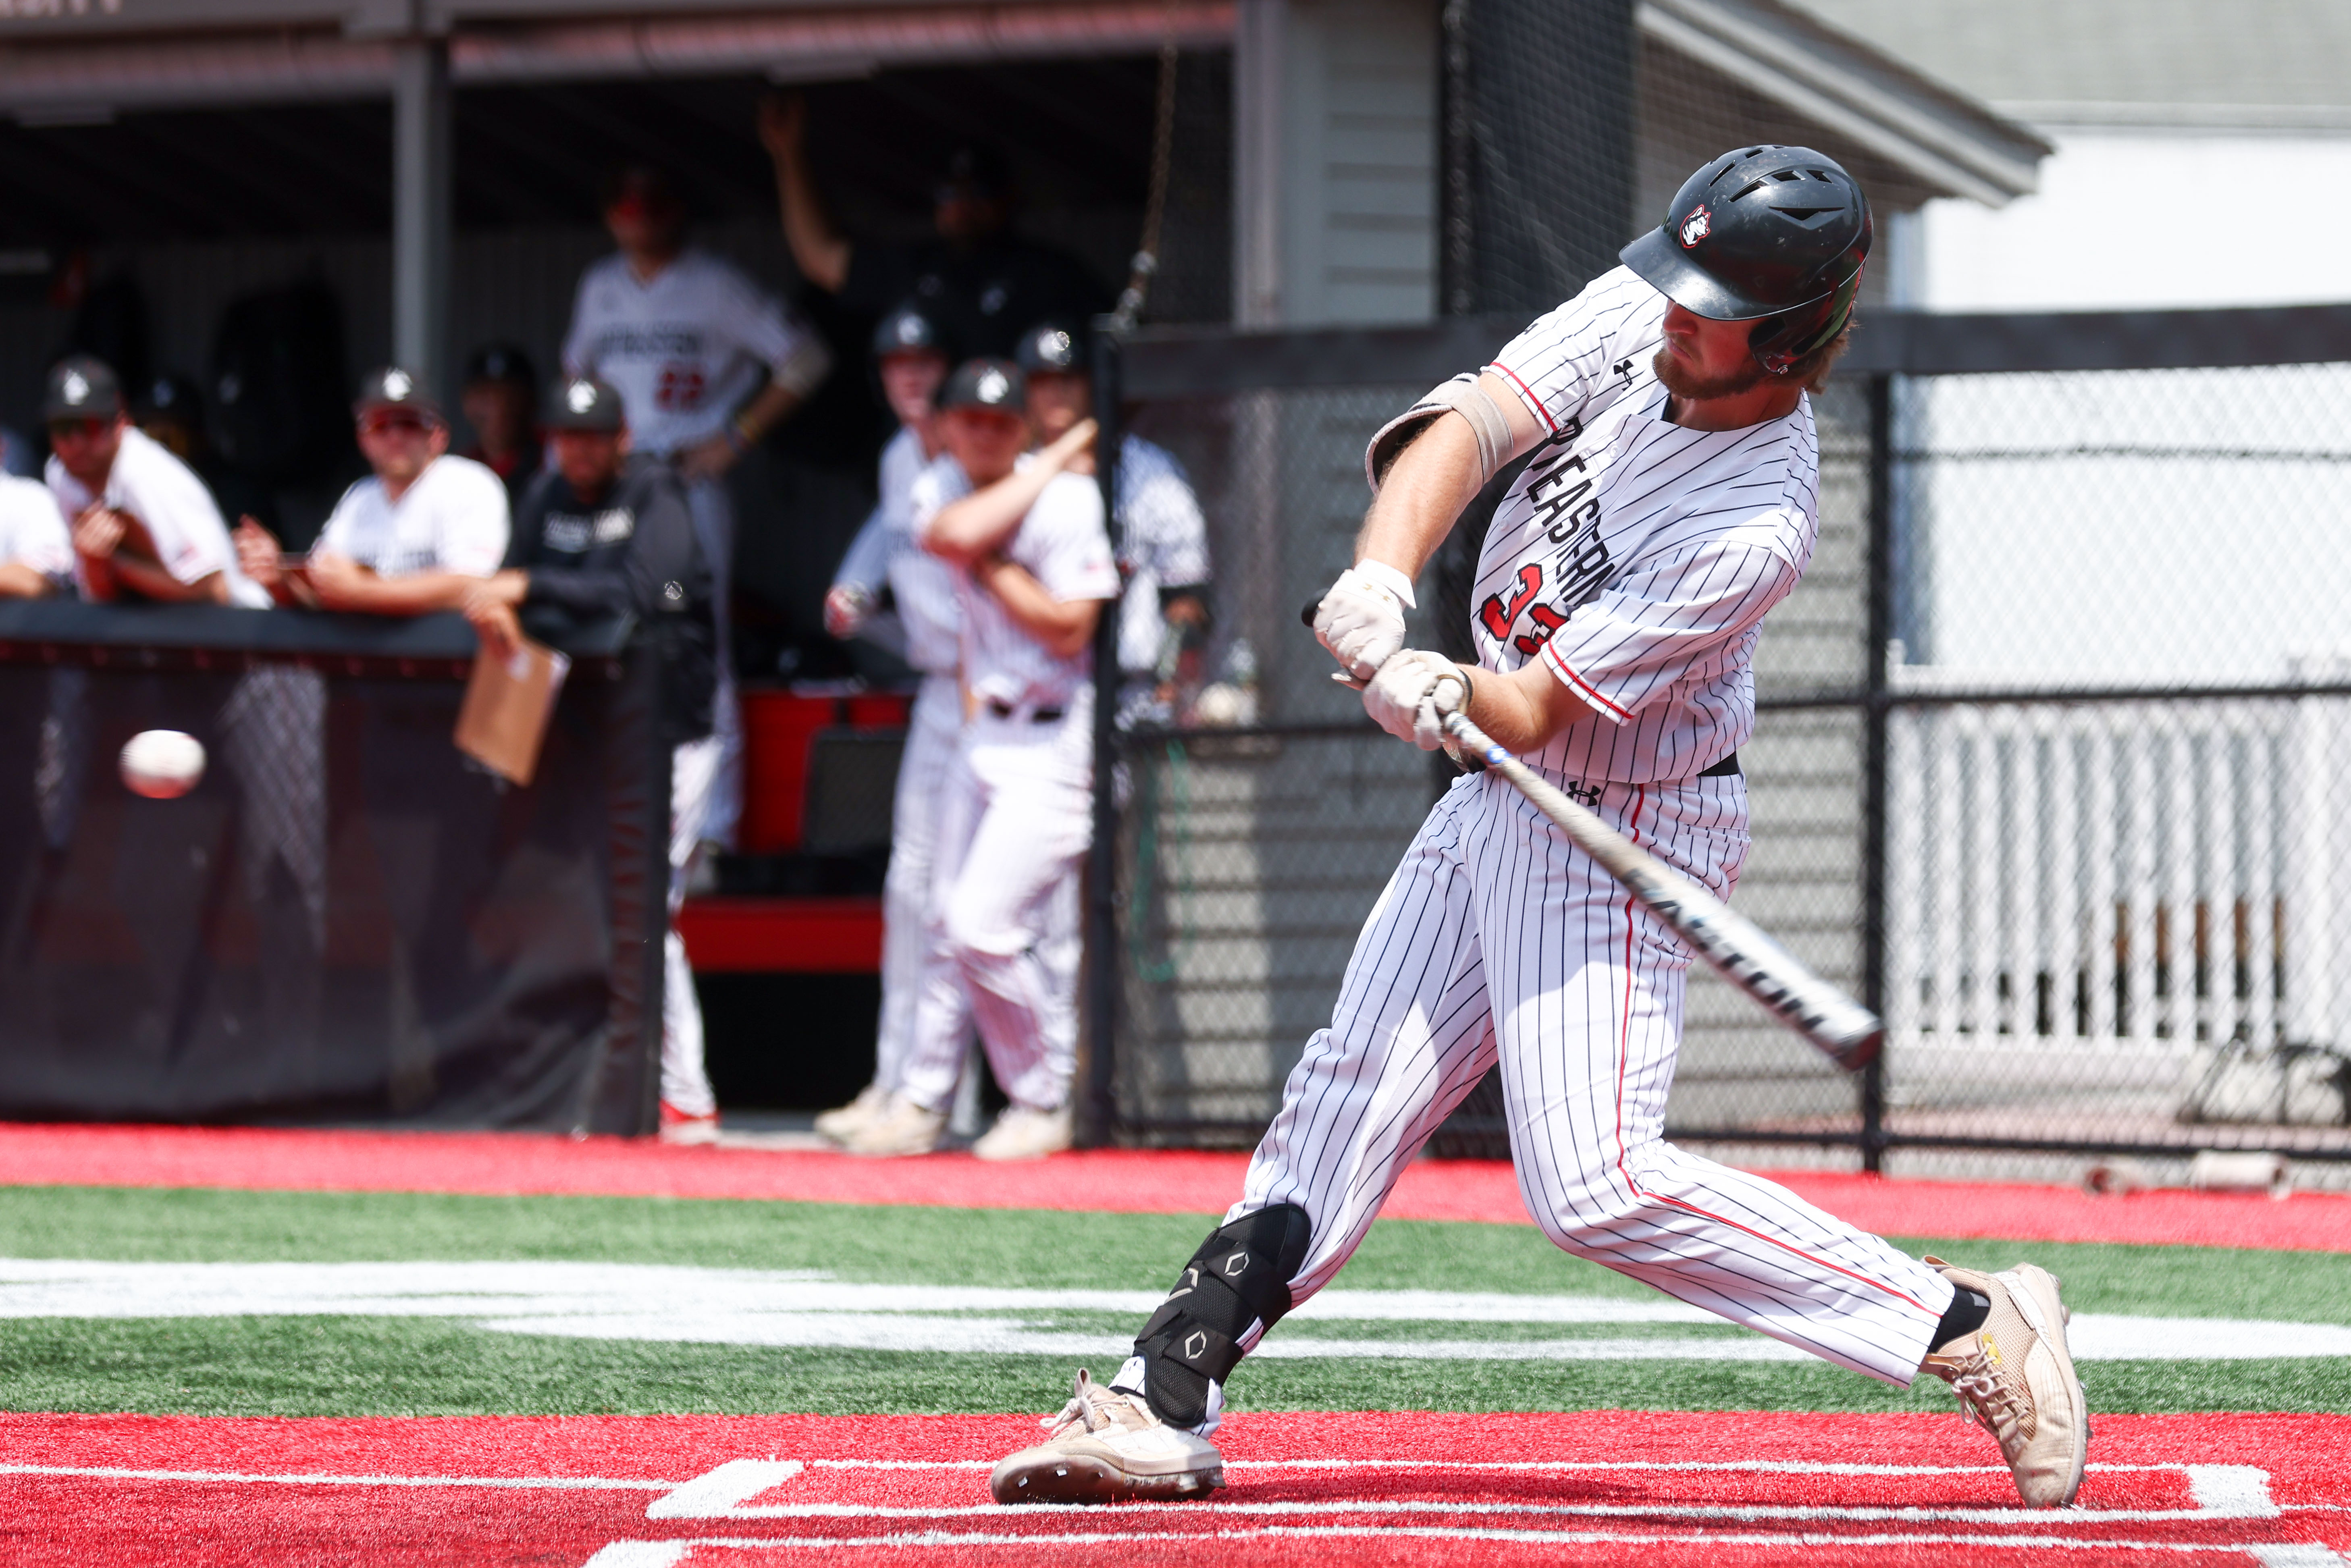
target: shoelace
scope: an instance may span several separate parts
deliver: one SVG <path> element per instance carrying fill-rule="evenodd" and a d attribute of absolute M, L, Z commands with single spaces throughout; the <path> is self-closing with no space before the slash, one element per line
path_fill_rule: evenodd
<path fill-rule="evenodd" d="M 1972 1417 L 2001 1443 L 2004 1450 L 2022 1427 L 2025 1414 L 2013 1385 L 1995 1373 L 1988 1357 L 1979 1349 L 1958 1366 L 1950 1380 L 1952 1389 Z"/>
<path fill-rule="evenodd" d="M 1058 1415 L 1040 1419 L 1040 1426 L 1050 1436 L 1058 1437 L 1074 1425 L 1082 1425 L 1086 1431 L 1094 1432 L 1114 1424 L 1115 1418 L 1104 1406 L 1113 1396 L 1101 1385 L 1089 1380 L 1080 1383 L 1076 1392 Z"/>

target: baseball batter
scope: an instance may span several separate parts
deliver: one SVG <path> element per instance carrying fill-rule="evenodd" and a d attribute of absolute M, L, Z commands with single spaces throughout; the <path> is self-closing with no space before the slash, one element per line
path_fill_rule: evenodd
<path fill-rule="evenodd" d="M 930 907 L 934 934 L 898 1094 L 850 1146 L 868 1154 L 910 1154 L 934 1147 L 944 1131 L 964 1047 L 960 1010 L 967 1005 L 1008 1107 L 973 1149 L 981 1158 L 1026 1158 L 1069 1147 L 1077 1023 L 1072 968 L 1053 950 L 1067 921 L 1055 904 L 1092 839 L 1092 638 L 1100 614 L 1120 591 L 1097 485 L 1066 467 L 1092 438 L 1092 424 L 1024 459 L 1029 434 L 1020 371 L 1009 361 L 977 360 L 958 368 L 939 399 L 948 461 L 928 470 L 915 486 L 914 517 L 925 550 L 956 564 L 961 622 L 959 661 L 968 716 L 943 800 Z"/>
<path fill-rule="evenodd" d="M 945 335 L 928 313 L 910 303 L 892 311 L 877 327 L 872 346 L 883 393 L 901 424 L 880 458 L 878 505 L 845 555 L 825 602 L 827 630 L 838 638 L 855 635 L 878 615 L 885 590 L 903 632 L 903 657 L 922 674 L 896 780 L 883 901 L 884 930 L 875 1078 L 852 1102 L 817 1117 L 816 1131 L 847 1144 L 882 1112 L 901 1082 L 928 943 L 927 914 L 943 799 L 964 716 L 956 675 L 961 620 L 954 567 L 921 549 L 914 529 L 915 483 L 945 451 L 933 402 L 950 366 Z M 956 990 L 936 1025 L 962 1039 L 970 1022 Z"/>
<path fill-rule="evenodd" d="M 2029 1505 L 2070 1502 L 2084 1473 L 2087 1427 L 2054 1278 L 2028 1264 L 1995 1275 L 1912 1259 L 1766 1181 L 1677 1151 L 1659 1136 L 1681 1029 L 1688 948 L 1511 788 L 1472 772 L 1436 805 L 1366 923 L 1328 1028 L 1311 1039 L 1226 1223 L 1200 1247 L 1107 1389 L 1082 1374 L 1048 1442 L 1003 1460 L 992 1479 L 999 1500 L 1198 1494 L 1222 1479 L 1214 1446 L 1225 1378 L 1287 1311 L 1329 1281 L 1358 1245 L 1403 1166 L 1489 1068 L 1499 1063 L 1522 1198 L 1558 1246 L 1823 1358 L 1899 1386 L 1932 1371 L 1994 1435 Z M 1796 585 L 1816 538 L 1817 445 L 1807 396 L 1839 351 L 1872 235 L 1866 201 L 1845 170 L 1809 149 L 1770 145 L 1718 157 L 1683 185 L 1661 226 L 1625 247 L 1624 263 L 1510 342 L 1483 372 L 1450 381 L 1375 436 L 1366 460 L 1376 495 L 1352 568 L 1322 601 L 1315 628 L 1382 727 L 1430 750 L 1442 744 L 1440 703 L 1463 689 L 1472 721 L 1661 860 L 1727 897 L 1748 850 L 1746 796 L 1735 753 L 1753 727 L 1752 654 L 1763 615 Z M 1401 647 L 1411 583 L 1469 501 L 1503 467 L 1529 453 L 1485 539 L 1474 610 L 1477 666 Z"/>

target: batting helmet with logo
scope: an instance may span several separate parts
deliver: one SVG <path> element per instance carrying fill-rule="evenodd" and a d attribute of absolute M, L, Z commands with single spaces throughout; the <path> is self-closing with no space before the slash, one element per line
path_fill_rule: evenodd
<path fill-rule="evenodd" d="M 1846 326 L 1874 235 L 1868 203 L 1857 183 L 1840 164 L 1815 151 L 1795 146 L 1763 144 L 1729 152 L 1699 169 L 1677 193 L 1660 226 L 1639 236 L 1619 252 L 1624 264 L 1670 298 L 1698 316 L 1723 320 L 1754 320 L 1750 348 L 1763 369 L 1777 375 L 1835 340 Z"/>

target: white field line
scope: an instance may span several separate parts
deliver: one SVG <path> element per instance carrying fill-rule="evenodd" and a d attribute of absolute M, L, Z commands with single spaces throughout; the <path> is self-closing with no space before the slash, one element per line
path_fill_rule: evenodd
<path fill-rule="evenodd" d="M 1930 1466 L 1762 1460 L 1675 1461 L 1613 1461 L 1569 1459 L 1541 1459 L 1521 1461 L 1444 1461 L 1441 1468 L 1449 1472 L 1524 1473 L 1565 1470 L 1754 1471 L 1774 1473 L 1876 1476 L 2008 1474 L 2001 1465 Z M 1288 1458 L 1284 1459 L 1226 1459 L 1224 1469 L 1425 1469 L 1434 1468 L 1427 1459 Z M 948 1469 L 991 1470 L 995 1460 L 935 1460 L 815 1458 L 804 1461 L 810 1468 L 898 1470 Z M 2184 1471 L 2193 1467 L 2182 1462 L 2132 1464 L 2094 1462 L 2085 1467 L 2093 1472 Z"/>
<path fill-rule="evenodd" d="M 923 1532 L 861 1537 L 701 1537 L 678 1541 L 611 1542 L 588 1560 L 587 1568 L 666 1568 L 700 1547 L 746 1551 L 831 1550 L 863 1548 L 927 1549 L 1004 1546 L 1034 1549 L 1038 1544 L 1119 1546 L 1144 1541 L 1191 1542 L 1281 1539 L 1424 1539 L 1440 1542 L 1552 1544 L 1863 1547 L 1934 1544 L 2022 1550 L 2198 1553 L 2235 1551 L 2281 1568 L 2337 1568 L 2343 1560 L 2322 1545 L 2216 1544 L 2055 1535 L 1958 1533 L 1698 1532 L 1663 1533 L 1602 1531 L 1526 1531 L 1428 1527 L 1273 1526 L 1209 1531 Z"/>
<path fill-rule="evenodd" d="M 1417 1514 L 1471 1516 L 1719 1519 L 1744 1521 L 1807 1520 L 1870 1522 L 1930 1522 L 2047 1525 L 2050 1514 L 2045 1510 L 1753 1504 L 1544 1504 L 1407 1500 L 1224 1502 L 1180 1500 L 1129 1500 L 1117 1503 L 1119 1512 L 1151 1511 L 1180 1515 L 1248 1516 Z M 648 1517 L 719 1519 L 935 1519 L 1004 1516 L 1040 1519 L 1054 1517 L 1036 1503 L 922 1506 L 811 1503 L 739 1506 L 704 1514 L 667 1511 Z M 2073 1510 L 2066 1512 L 2067 1522 L 2087 1525 L 2128 1522 L 2221 1521 L 2273 1516 L 2274 1509 L 2255 1516 L 2199 1510 Z"/>
<path fill-rule="evenodd" d="M 110 1467 L 78 1467 L 0 1462 L 0 1475 L 17 1475 L 193 1482 L 384 1487 L 433 1487 L 578 1490 L 674 1490 L 685 1483 L 672 1480 L 552 1477 L 507 1478 L 463 1476 L 402 1476 L 381 1474 L 277 1473 L 176 1470 Z"/>
<path fill-rule="evenodd" d="M 227 1472 L 108 1467 L 57 1466 L 0 1462 L 0 1474 L 204 1482 L 673 1491 L 689 1483 L 676 1480 L 581 1477 L 491 1477 L 367 1474 Z M 1869 1476 L 2006 1474 L 2001 1466 L 1906 1466 L 1761 1461 L 1619 1461 L 1539 1460 L 1501 1462 L 1447 1462 L 1441 1467 L 1447 1472 L 1520 1473 L 1578 1470 L 1632 1471 L 1717 1471 Z M 1429 1469 L 1428 1460 L 1281 1459 L 1226 1461 L 1226 1469 Z M 802 1461 L 810 1469 L 897 1470 L 990 1470 L 994 1460 L 883 1460 L 818 1458 Z M 2134 1465 L 2093 1463 L 2086 1468 L 2093 1472 L 2190 1470 L 2199 1468 L 2181 1463 Z M 2283 1506 L 2315 1510 L 2344 1510 L 2351 1505 L 2302 1504 Z"/>
<path fill-rule="evenodd" d="M 0 1259 L 0 1318 L 156 1319 L 321 1315 L 459 1319 L 488 1332 L 587 1339 L 964 1354 L 1125 1357 L 1127 1335 L 989 1314 L 1149 1313 L 1162 1300 L 1155 1291 L 864 1283 L 832 1280 L 816 1272 L 566 1261 L 265 1262 L 210 1263 Z M 1290 1315 L 1293 1324 L 1422 1323 L 1431 1328 L 1388 1339 L 1292 1332 L 1269 1339 L 1255 1354 L 1273 1358 L 1511 1361 L 1805 1362 L 1805 1353 L 1760 1335 L 1740 1334 L 1704 1311 L 1667 1298 L 1341 1290 L 1320 1291 Z M 2214 1360 L 2351 1356 L 2351 1324 L 2078 1314 L 2068 1339 L 2075 1360 Z M 1683 1326 L 1699 1332 L 1645 1337 L 1465 1340 L 1433 1330 L 1472 1323 Z"/>
<path fill-rule="evenodd" d="M 1976 1523 L 2046 1526 L 2046 1513 L 2020 1509 L 1709 1501 L 1638 1503 L 1527 1502 L 1510 1500 L 1217 1500 L 1213 1499 L 1144 1500 L 1123 1505 L 1136 1510 L 1214 1516 L 1444 1515 L 1489 1517 L 1832 1521 L 1844 1522 Z M 1033 1504 L 899 1504 L 843 1501 L 754 1503 L 803 1472 L 801 1461 L 740 1459 L 725 1462 L 648 1507 L 646 1518 L 714 1521 L 767 1519 L 957 1519 L 1012 1515 L 1034 1518 Z M 2075 1517 L 2100 1523 L 2276 1518 L 2265 1472 L 2248 1466 L 2186 1466 L 2194 1508 L 2087 1510 Z"/>

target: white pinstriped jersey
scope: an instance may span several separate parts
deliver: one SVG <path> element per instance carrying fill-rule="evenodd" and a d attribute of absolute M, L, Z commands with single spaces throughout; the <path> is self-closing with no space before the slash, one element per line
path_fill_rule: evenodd
<path fill-rule="evenodd" d="M 1127 582 L 1120 608 L 1119 642 L 1121 669 L 1131 674 L 1148 674 L 1155 668 L 1165 629 L 1159 591 L 1205 583 L 1210 575 L 1205 521 L 1196 496 L 1180 465 L 1165 449 L 1131 434 L 1122 441 L 1117 478 L 1121 528 L 1120 559 Z"/>
<path fill-rule="evenodd" d="M 822 340 L 808 324 L 729 263 L 689 247 L 648 281 L 637 279 L 622 256 L 608 256 L 583 271 L 561 357 L 569 372 L 597 375 L 619 392 L 636 448 L 666 455 L 719 434 L 738 407 L 757 391 L 763 373 L 775 383 L 805 395 L 825 378 L 832 361 Z"/>
<path fill-rule="evenodd" d="M 1066 707 L 1090 689 L 1092 647 L 1066 658 L 1051 654 L 1013 621 L 1000 601 L 964 571 L 955 573 L 961 612 L 961 667 L 966 685 L 976 697 L 1015 705 Z M 1027 570 L 1057 601 L 1111 600 L 1119 595 L 1119 581 L 1105 528 L 1099 486 L 1092 476 L 1064 473 L 1052 477 L 1002 550 L 1006 558 Z M 969 481 L 954 459 L 945 456 L 923 473 L 913 491 L 913 518 L 917 533 L 946 504 L 969 491 Z"/>
<path fill-rule="evenodd" d="M 922 550 L 915 539 L 912 510 L 914 484 L 933 460 L 925 460 L 918 435 L 903 426 L 885 446 L 879 462 L 879 501 L 843 558 L 833 580 L 834 586 L 854 586 L 876 596 L 885 583 L 889 586 L 905 637 L 904 659 L 913 667 L 926 674 L 952 674 L 957 664 L 960 616 L 954 568 Z M 960 484 L 961 475 L 949 459 L 938 458 L 951 472 L 942 476 L 941 485 Z"/>
<path fill-rule="evenodd" d="M 1690 779 L 1733 752 L 1753 731 L 1752 658 L 1764 614 L 1793 588 L 1812 555 L 1817 533 L 1817 441 L 1807 399 L 1786 417 L 1737 431 L 1695 432 L 1666 422 L 1667 391 L 1652 370 L 1667 299 L 1621 266 L 1532 325 L 1502 350 L 1490 368 L 1514 385 L 1549 434 L 1498 508 L 1480 555 L 1471 627 L 1482 667 L 1508 672 L 1538 656 L 1593 710 L 1526 760 L 1558 779 L 1644 783 Z"/>

